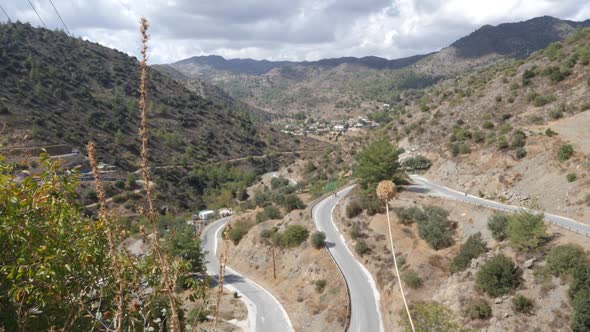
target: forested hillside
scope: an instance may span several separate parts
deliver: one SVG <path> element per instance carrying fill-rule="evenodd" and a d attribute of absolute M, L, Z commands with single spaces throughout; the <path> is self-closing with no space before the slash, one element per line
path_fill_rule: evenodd
<path fill-rule="evenodd" d="M 136 169 L 135 161 L 138 151 L 137 125 L 139 121 L 138 98 L 138 60 L 121 52 L 79 39 L 69 37 L 63 32 L 34 28 L 27 24 L 0 24 L 0 122 L 7 124 L 0 143 L 5 147 L 40 146 L 55 144 L 68 144 L 81 149 L 84 143 L 92 139 L 96 140 L 100 159 L 129 170 Z M 295 146 L 280 135 L 265 129 L 244 109 L 232 109 L 230 103 L 219 103 L 212 99 L 205 99 L 190 91 L 175 80 L 155 70 L 150 70 L 148 99 L 150 115 L 152 159 L 155 163 L 166 165 L 176 163 L 222 159 L 261 154 L 267 149 L 289 149 Z M 266 142 L 274 142 L 271 147 Z"/>

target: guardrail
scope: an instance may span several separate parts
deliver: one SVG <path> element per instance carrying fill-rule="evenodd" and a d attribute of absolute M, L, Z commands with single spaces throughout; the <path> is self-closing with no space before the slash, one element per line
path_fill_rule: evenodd
<path fill-rule="evenodd" d="M 525 211 L 537 214 L 543 213 L 544 217 L 544 220 L 558 227 L 563 228 L 576 233 L 582 235 L 590 237 L 590 232 L 585 231 L 572 228 L 566 225 L 555 221 L 548 218 L 546 213 L 539 211 L 523 208 L 519 208 L 515 206 L 514 208 L 508 208 L 500 206 L 492 206 L 488 205 L 478 202 L 471 201 L 467 201 L 455 198 L 456 197 L 447 196 L 446 199 L 448 199 L 466 203 L 486 208 L 496 210 L 507 212 L 516 212 L 521 209 Z M 489 201 L 496 204 L 503 204 L 495 201 Z"/>
<path fill-rule="evenodd" d="M 324 248 L 328 253 L 330 257 L 338 269 L 340 273 L 342 279 L 345 285 L 347 296 L 347 310 L 345 322 L 344 327 L 344 332 L 348 331 L 350 326 L 351 312 L 351 299 L 349 286 L 347 281 L 342 270 L 338 264 L 330 251 L 326 245 Z M 327 193 L 317 198 L 311 202 L 310 201 L 309 208 L 311 220 L 315 222 L 313 216 L 313 210 L 318 203 L 331 196 L 333 193 Z M 350 183 L 336 190 L 336 192 L 340 191 L 344 189 L 353 185 L 355 185 Z"/>

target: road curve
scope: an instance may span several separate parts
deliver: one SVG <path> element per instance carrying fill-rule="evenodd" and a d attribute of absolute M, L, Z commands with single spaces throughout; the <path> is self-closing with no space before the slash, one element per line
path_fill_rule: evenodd
<path fill-rule="evenodd" d="M 248 322 L 247 331 L 273 332 L 280 331 L 294 331 L 293 327 L 285 310 L 278 300 L 269 292 L 256 283 L 246 278 L 227 266 L 224 281 L 224 287 L 230 291 L 237 291 L 246 304 L 248 311 Z M 229 217 L 216 220 L 206 227 L 202 234 L 202 247 L 205 254 L 206 265 L 207 271 L 213 280 L 217 280 L 219 272 L 219 263 L 216 255 L 217 243 L 221 238 L 221 231 L 230 218 Z"/>
<path fill-rule="evenodd" d="M 317 228 L 326 234 L 326 244 L 334 259 L 340 268 L 347 283 L 349 288 L 351 307 L 351 315 L 349 331 L 354 332 L 373 332 L 384 331 L 383 323 L 379 307 L 379 293 L 374 280 L 368 271 L 354 256 L 350 250 L 346 245 L 344 239 L 336 227 L 332 218 L 332 214 L 335 207 L 342 198 L 352 190 L 352 186 L 338 192 L 338 197 L 330 196 L 316 204 L 313 208 L 312 212 L 313 218 Z"/>
<path fill-rule="evenodd" d="M 497 210 L 512 212 L 519 211 L 524 208 L 516 206 L 501 203 L 466 194 L 432 182 L 422 176 L 416 175 L 410 175 L 410 178 L 417 184 L 409 187 L 409 190 L 424 193 L 432 192 L 441 196 L 456 200 Z M 581 223 L 573 219 L 548 213 L 544 213 L 545 220 L 556 225 L 586 236 L 590 236 L 590 225 Z M 539 213 L 541 212 L 532 210 L 531 212 Z"/>

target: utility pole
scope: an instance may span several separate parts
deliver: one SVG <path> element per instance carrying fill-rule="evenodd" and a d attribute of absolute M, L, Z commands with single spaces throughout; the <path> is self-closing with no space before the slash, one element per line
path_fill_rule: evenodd
<path fill-rule="evenodd" d="M 273 244 L 271 248 L 272 252 L 272 256 L 273 274 L 273 279 L 276 279 L 276 271 L 275 254 L 275 245 Z"/>

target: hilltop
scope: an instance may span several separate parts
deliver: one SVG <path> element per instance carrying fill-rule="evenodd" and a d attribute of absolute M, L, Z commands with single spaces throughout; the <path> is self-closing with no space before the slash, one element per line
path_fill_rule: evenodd
<path fill-rule="evenodd" d="M 494 199 L 509 201 L 517 205 L 524 204 L 538 205 L 542 209 L 579 220 L 587 220 L 590 216 L 590 194 L 587 190 L 590 172 L 590 157 L 588 153 L 590 96 L 590 29 L 586 28 L 577 31 L 563 41 L 553 43 L 523 60 L 506 60 L 476 71 L 464 73 L 452 79 L 443 80 L 417 94 L 402 94 L 401 100 L 407 106 L 385 112 L 391 121 L 378 135 L 387 135 L 400 142 L 406 150 L 414 149 L 437 161 L 427 174 L 432 178 L 459 190 Z"/>

